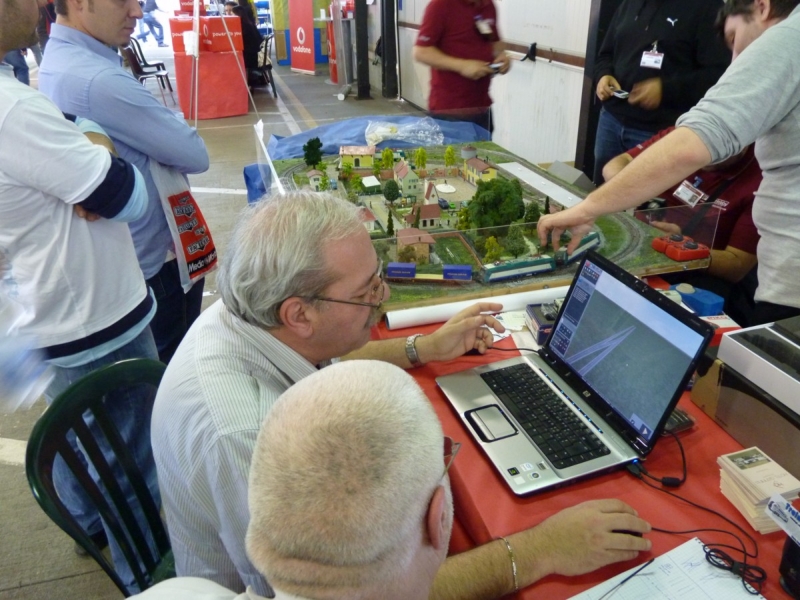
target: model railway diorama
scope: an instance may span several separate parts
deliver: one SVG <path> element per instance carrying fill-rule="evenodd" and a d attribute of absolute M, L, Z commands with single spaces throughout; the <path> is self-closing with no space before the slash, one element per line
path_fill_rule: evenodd
<path fill-rule="evenodd" d="M 662 208 L 650 219 L 646 212 L 613 214 L 597 219 L 594 230 L 583 237 L 576 250 L 567 256 L 565 248 L 570 239 L 565 233 L 554 251 L 553 243 L 541 247 L 535 225 L 540 215 L 571 207 L 583 199 L 589 186 L 579 187 L 580 181 L 571 183 L 524 160 L 491 142 L 409 149 L 377 149 L 373 146 L 341 146 L 338 156 L 322 156 L 303 161 L 276 161 L 275 166 L 287 188 L 308 187 L 320 191 L 329 190 L 363 206 L 365 226 L 370 230 L 378 256 L 384 263 L 384 276 L 392 285 L 389 309 L 566 284 L 572 277 L 576 262 L 591 248 L 635 274 L 648 275 L 707 266 L 716 219 L 709 239 L 698 240 L 679 235 L 668 236 L 649 221 L 681 222 L 677 208 Z M 707 218 L 718 218 L 713 210 Z"/>

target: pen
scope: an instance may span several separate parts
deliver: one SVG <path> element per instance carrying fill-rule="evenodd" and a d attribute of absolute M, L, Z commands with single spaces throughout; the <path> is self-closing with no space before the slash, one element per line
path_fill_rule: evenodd
<path fill-rule="evenodd" d="M 631 579 L 637 575 L 647 567 L 654 562 L 655 558 L 651 558 L 632 573 L 621 581 L 602 596 L 597 600 L 603 600 L 608 597 L 617 590 L 623 585 Z"/>

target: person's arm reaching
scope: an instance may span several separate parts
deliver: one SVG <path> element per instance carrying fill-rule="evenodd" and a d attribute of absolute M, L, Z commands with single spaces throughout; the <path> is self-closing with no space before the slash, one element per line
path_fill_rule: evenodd
<path fill-rule="evenodd" d="M 619 155 L 610 160 L 603 168 L 602 173 L 605 182 L 608 182 L 630 163 L 634 158 L 626 152 Z"/>
<path fill-rule="evenodd" d="M 499 332 L 505 331 L 503 325 L 488 313 L 495 313 L 502 310 L 502 305 L 495 303 L 478 303 L 463 310 L 445 323 L 433 334 L 421 336 L 416 339 L 415 345 L 419 359 L 424 364 L 435 361 L 445 361 L 454 359 L 474 349 L 482 354 L 492 346 L 493 334 L 489 327 Z M 365 359 L 380 360 L 394 364 L 402 368 L 408 368 L 412 366 L 407 357 L 405 347 L 407 337 L 370 342 L 362 348 L 347 355 L 344 359 Z"/>
<path fill-rule="evenodd" d="M 589 232 L 597 217 L 635 207 L 659 194 L 711 162 L 711 154 L 699 136 L 686 127 L 680 127 L 645 151 L 610 182 L 605 184 L 587 196 L 585 200 L 571 208 L 557 213 L 542 216 L 538 224 L 540 244 L 545 244 L 549 233 L 553 241 L 554 248 L 558 249 L 560 236 L 568 228 L 573 235 L 567 248 L 569 252 L 574 251 L 585 234 Z"/>
<path fill-rule="evenodd" d="M 517 567 L 517 580 L 520 590 L 550 574 L 575 575 L 586 573 L 615 562 L 634 559 L 640 552 L 650 550 L 652 543 L 645 538 L 614 532 L 622 530 L 646 533 L 652 529 L 647 522 L 639 518 L 631 507 L 619 500 L 609 499 L 589 501 L 566 509 L 552 516 L 533 528 L 507 537 L 514 554 Z M 501 539 L 448 558 L 437 574 L 430 598 L 437 600 L 472 600 L 501 597 L 514 592 L 514 582 L 508 548 Z"/>

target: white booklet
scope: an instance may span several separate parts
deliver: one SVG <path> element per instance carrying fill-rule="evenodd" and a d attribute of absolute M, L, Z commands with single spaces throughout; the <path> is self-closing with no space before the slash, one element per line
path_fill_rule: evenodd
<path fill-rule="evenodd" d="M 656 558 L 648 565 L 620 586 L 620 583 L 643 566 L 639 565 L 593 588 L 573 597 L 576 600 L 642 600 L 707 600 L 711 599 L 742 600 L 765 599 L 761 594 L 754 595 L 746 591 L 740 578 L 727 571 L 712 566 L 706 559 L 702 542 L 696 537 Z"/>

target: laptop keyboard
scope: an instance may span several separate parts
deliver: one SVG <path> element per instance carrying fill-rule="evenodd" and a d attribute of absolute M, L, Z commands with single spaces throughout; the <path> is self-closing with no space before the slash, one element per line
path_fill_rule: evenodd
<path fill-rule="evenodd" d="M 512 414 L 555 468 L 561 469 L 609 454 L 610 450 L 599 440 L 589 428 L 542 379 L 526 363 L 484 373 L 480 376 Z"/>

